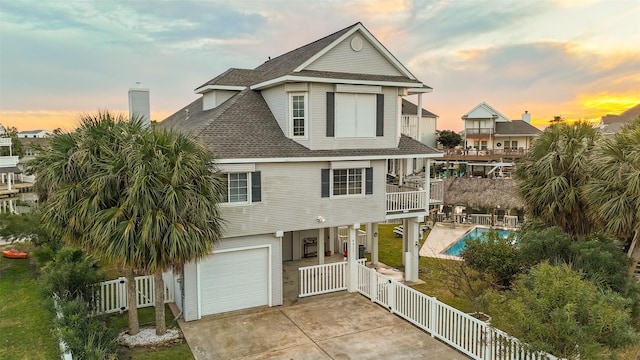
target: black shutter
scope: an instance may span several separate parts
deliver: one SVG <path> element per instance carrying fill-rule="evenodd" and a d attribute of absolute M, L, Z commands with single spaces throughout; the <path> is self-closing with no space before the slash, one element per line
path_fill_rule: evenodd
<path fill-rule="evenodd" d="M 373 169 L 374 168 L 370 167 L 365 169 L 365 194 L 368 195 L 373 194 Z"/>
<path fill-rule="evenodd" d="M 321 169 L 321 197 L 329 197 L 330 195 L 330 169 Z"/>
<path fill-rule="evenodd" d="M 384 136 L 384 94 L 377 94 L 376 101 L 377 99 L 376 110 L 376 136 Z"/>
<path fill-rule="evenodd" d="M 251 201 L 254 202 L 260 202 L 261 200 L 261 173 L 260 171 L 256 171 L 251 173 Z"/>
<path fill-rule="evenodd" d="M 326 137 L 334 137 L 335 119 L 335 97 L 333 92 L 326 92 L 326 104 L 327 102 L 326 110 L 327 114 L 326 129 Z"/>

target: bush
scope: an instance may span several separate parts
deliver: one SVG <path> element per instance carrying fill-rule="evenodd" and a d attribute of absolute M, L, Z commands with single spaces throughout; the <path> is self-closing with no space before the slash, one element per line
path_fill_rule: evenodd
<path fill-rule="evenodd" d="M 465 261 L 467 265 L 478 272 L 483 275 L 488 275 L 499 287 L 506 288 L 510 287 L 513 278 L 523 269 L 518 248 L 514 244 L 514 236 L 513 234 L 507 238 L 501 238 L 496 231 L 489 231 L 486 235 L 486 242 L 479 238 L 467 240 L 465 249 L 462 251 L 461 256 Z"/>
<path fill-rule="evenodd" d="M 74 299 L 77 297 L 81 297 L 85 299 L 92 299 L 93 295 L 93 289 L 92 285 L 100 282 L 104 280 L 102 275 L 98 273 L 97 268 L 98 261 L 90 255 L 85 254 L 82 250 L 70 247 L 65 247 L 55 254 L 53 260 L 48 262 L 42 269 L 42 274 L 40 278 L 42 289 L 48 297 L 56 294 L 62 299 Z"/>
<path fill-rule="evenodd" d="M 68 349 L 76 359 L 100 360 L 113 359 L 117 359 L 117 344 L 115 332 L 109 327 L 105 316 L 90 316 L 90 309 L 88 305 L 82 297 L 78 296 L 72 299 L 59 299 L 58 304 L 59 308 L 64 316 L 56 321 L 62 339 L 67 345 Z"/>

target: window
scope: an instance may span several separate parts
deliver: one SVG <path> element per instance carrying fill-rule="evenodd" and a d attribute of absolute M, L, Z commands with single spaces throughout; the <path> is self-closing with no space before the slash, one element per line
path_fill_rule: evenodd
<path fill-rule="evenodd" d="M 362 169 L 337 169 L 333 171 L 333 190 L 332 194 L 335 196 L 340 195 L 358 195 L 362 194 L 363 184 Z"/>
<path fill-rule="evenodd" d="M 384 94 L 356 93 L 339 93 L 327 92 L 327 137 L 346 138 L 374 138 L 378 136 L 384 136 Z"/>
<path fill-rule="evenodd" d="M 487 141 L 483 140 L 482 142 L 481 140 L 480 150 L 487 150 Z"/>
<path fill-rule="evenodd" d="M 306 102 L 306 93 L 290 93 L 290 107 L 291 129 L 291 133 L 292 137 L 304 138 L 307 136 L 306 127 L 307 129 Z"/>
<path fill-rule="evenodd" d="M 322 189 L 322 197 L 339 196 L 362 195 L 369 195 L 373 193 L 373 168 L 367 168 L 333 169 L 322 169 L 322 175 L 321 179 Z"/>
<path fill-rule="evenodd" d="M 508 141 L 504 141 L 504 149 L 506 150 L 510 149 L 510 141 L 506 140 Z"/>
<path fill-rule="evenodd" d="M 223 178 L 226 184 L 226 192 L 224 196 L 223 202 L 230 204 L 247 204 L 261 201 L 261 180 L 260 171 L 257 171 L 249 173 L 224 173 Z"/>
<path fill-rule="evenodd" d="M 511 141 L 511 148 L 513 149 L 517 149 L 518 147 L 518 142 L 516 141 Z"/>

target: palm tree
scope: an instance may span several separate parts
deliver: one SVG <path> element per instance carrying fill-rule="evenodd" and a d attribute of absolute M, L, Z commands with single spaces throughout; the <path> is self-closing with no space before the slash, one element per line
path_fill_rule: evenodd
<path fill-rule="evenodd" d="M 598 137 L 596 130 L 587 123 L 577 122 L 572 124 L 560 123 L 552 125 L 545 129 L 535 141 L 528 154 L 517 163 L 515 173 L 519 181 L 518 193 L 522 196 L 529 213 L 532 217 L 538 219 L 547 224 L 559 226 L 571 235 L 582 236 L 590 232 L 591 226 L 582 189 L 589 177 L 590 160 L 589 153 Z"/>
<path fill-rule="evenodd" d="M 587 202 L 590 208 L 590 213 L 605 229 L 628 245 L 633 238 L 637 238 L 640 231 L 640 116 L 612 137 L 603 138 L 599 143 L 592 156 L 593 176 L 585 187 L 585 191 L 588 195 Z M 630 253 L 634 250 L 630 248 Z"/>
<path fill-rule="evenodd" d="M 199 259 L 209 254 L 215 242 L 222 237 L 222 225 L 217 206 L 223 195 L 223 185 L 212 163 L 212 158 L 203 147 L 181 134 L 162 129 L 146 129 L 137 121 L 126 122 L 122 117 L 114 117 L 107 113 L 100 113 L 95 117 L 85 116 L 79 129 L 75 133 L 55 135 L 51 138 L 52 147 L 33 163 L 33 168 L 39 175 L 38 186 L 48 190 L 40 190 L 48 196 L 42 222 L 69 242 L 77 244 L 102 258 L 111 260 L 128 270 L 126 274 L 129 281 L 129 333 L 134 334 L 138 332 L 134 276 L 135 272 L 152 272 L 156 281 L 156 333 L 160 335 L 165 332 L 164 317 L 164 286 L 162 280 L 162 272 L 172 267 L 179 269 L 186 262 Z"/>

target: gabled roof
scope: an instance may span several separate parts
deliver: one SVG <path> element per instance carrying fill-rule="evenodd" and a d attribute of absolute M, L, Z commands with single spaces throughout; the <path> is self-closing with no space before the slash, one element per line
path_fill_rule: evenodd
<path fill-rule="evenodd" d="M 312 150 L 285 136 L 259 91 L 245 89 L 218 107 L 207 111 L 202 111 L 202 98 L 198 99 L 164 120 L 158 125 L 189 133 L 198 141 L 213 151 L 219 161 L 229 160 L 250 159 L 254 160 L 286 158 L 311 159 L 351 158 L 360 156 L 385 158 L 424 154 L 440 154 L 439 151 L 403 135 L 397 148 L 343 149 L 335 150 Z M 188 119 L 186 109 L 188 109 Z"/>
<path fill-rule="evenodd" d="M 601 124 L 606 125 L 617 123 L 626 123 L 640 116 L 640 104 L 628 109 L 622 113 L 618 115 L 607 115 L 602 117 Z"/>
<path fill-rule="evenodd" d="M 48 130 L 40 129 L 38 130 L 30 130 L 22 131 L 18 132 L 18 135 L 36 135 L 45 132 L 45 133 L 49 133 L 49 131 Z"/>
<path fill-rule="evenodd" d="M 402 115 L 417 115 L 417 105 L 403 98 L 402 101 Z M 438 117 L 437 115 L 423 108 L 422 111 L 422 116 L 425 117 L 434 117 L 434 118 Z"/>
<path fill-rule="evenodd" d="M 486 119 L 495 118 L 497 122 L 507 122 L 512 121 L 485 102 L 482 102 L 464 115 L 462 117 L 463 120 L 472 119 Z"/>
<path fill-rule="evenodd" d="M 509 122 L 497 122 L 495 126 L 495 136 L 503 136 L 507 135 L 514 136 L 534 136 L 540 134 L 542 131 L 528 123 L 524 121 L 520 120 L 513 120 Z"/>
<path fill-rule="evenodd" d="M 402 86 L 430 91 L 430 87 L 424 85 L 381 44 L 360 22 L 267 61 L 252 70 L 231 68 L 195 89 L 196 94 L 217 89 L 239 91 L 248 86 L 257 89 L 289 81 L 305 81 L 309 79 L 322 82 L 322 79 L 340 79 L 347 83 L 385 82 Z M 384 57 L 400 71 L 405 76 L 396 76 L 357 74 L 309 70 L 304 69 L 310 64 L 356 31 L 358 31 L 371 42 Z"/>

